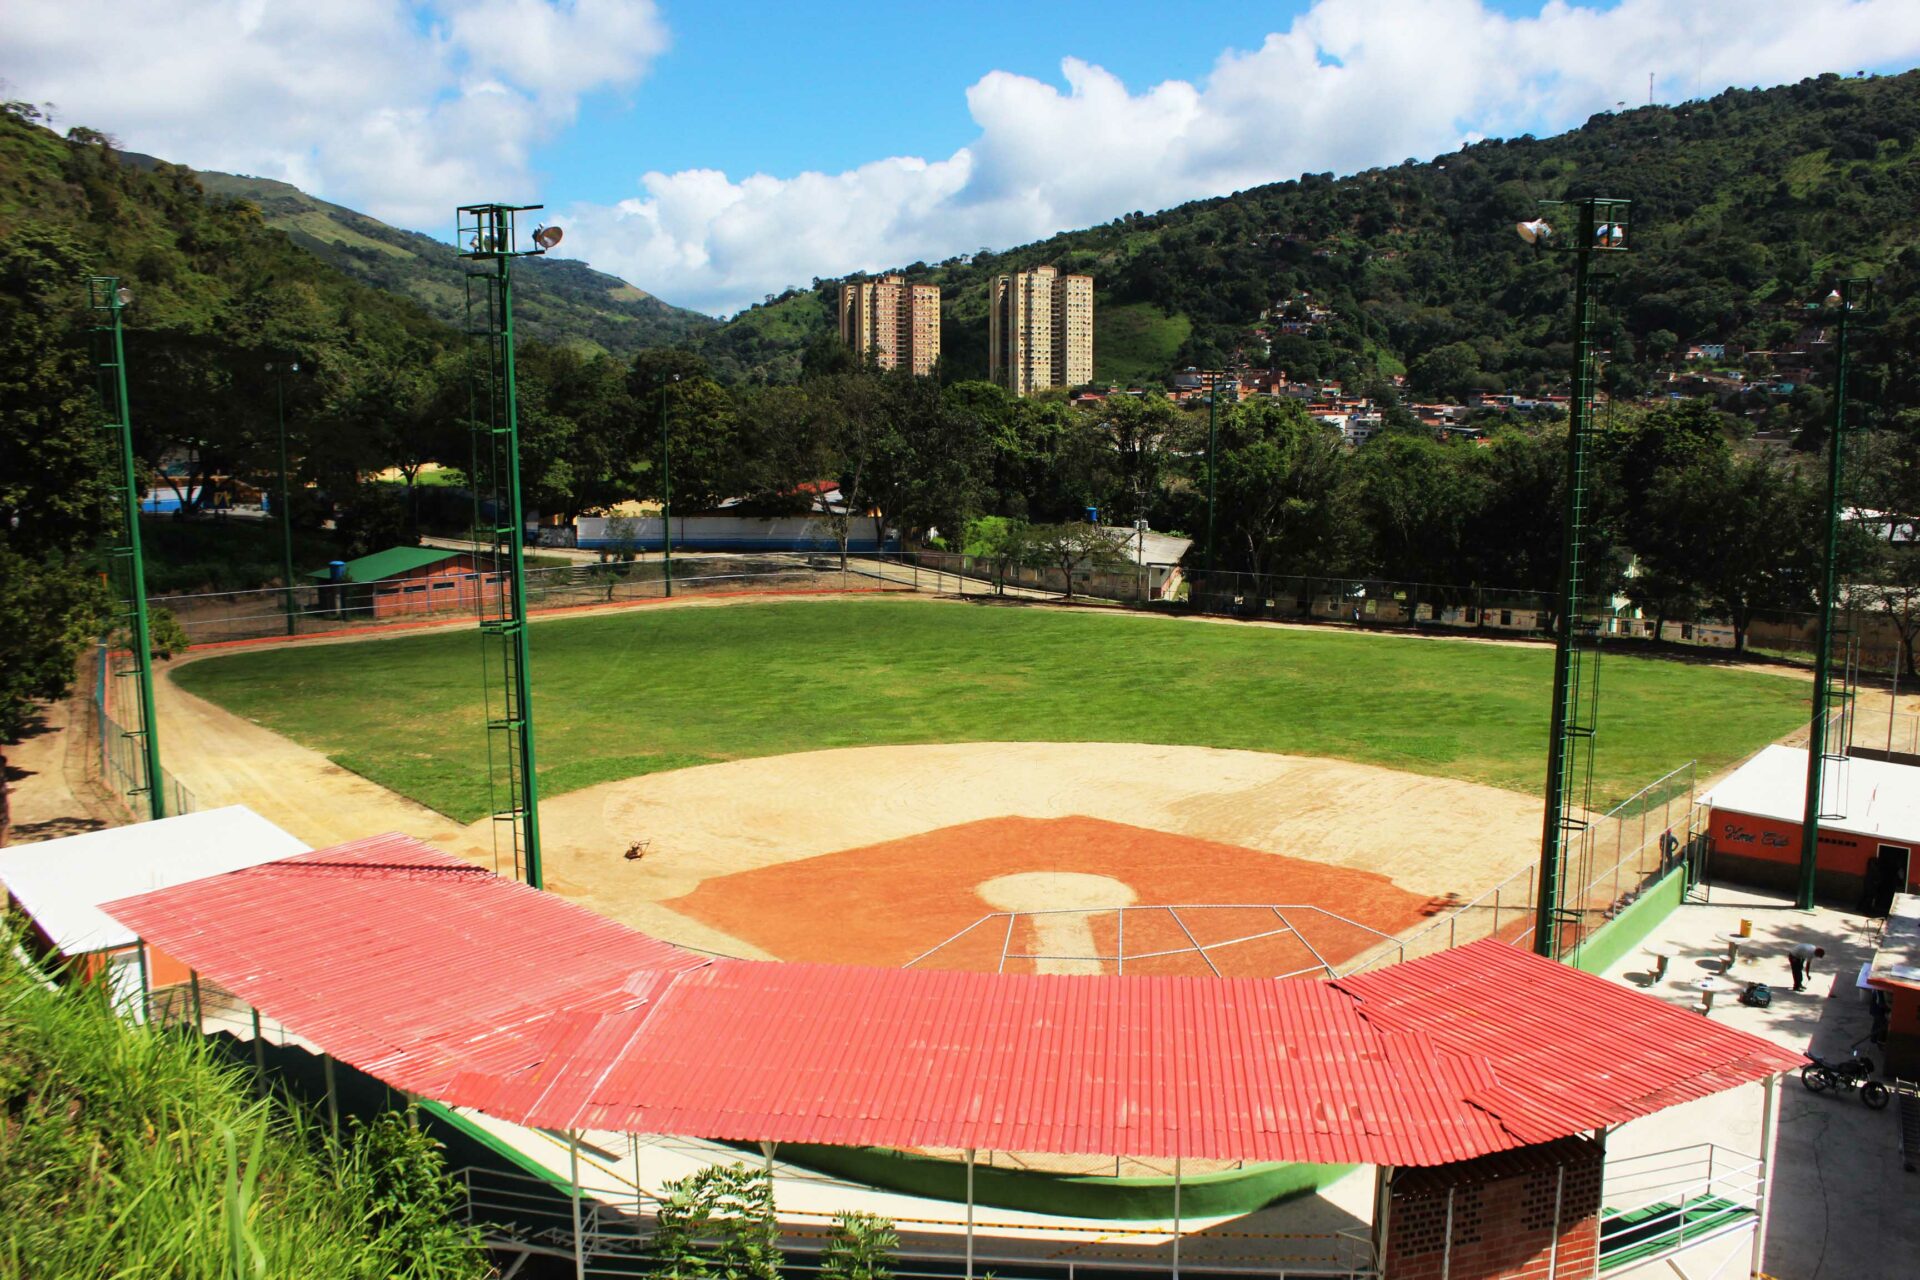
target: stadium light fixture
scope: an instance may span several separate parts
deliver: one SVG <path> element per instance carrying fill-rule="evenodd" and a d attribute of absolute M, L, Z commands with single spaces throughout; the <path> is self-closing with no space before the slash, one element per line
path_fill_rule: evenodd
<path fill-rule="evenodd" d="M 1514 228 L 1521 238 L 1530 245 L 1541 245 L 1547 243 L 1553 234 L 1551 226 L 1542 217 L 1517 223 Z"/>
<path fill-rule="evenodd" d="M 537 226 L 532 235 L 532 240 L 538 247 L 539 251 L 544 252 L 551 249 L 562 241 L 563 235 L 563 229 L 557 226 L 550 226 L 543 225 Z"/>
<path fill-rule="evenodd" d="M 128 288 L 123 286 L 116 289 L 114 295 L 119 306 L 124 307 L 132 305 L 134 298 L 133 292 Z"/>

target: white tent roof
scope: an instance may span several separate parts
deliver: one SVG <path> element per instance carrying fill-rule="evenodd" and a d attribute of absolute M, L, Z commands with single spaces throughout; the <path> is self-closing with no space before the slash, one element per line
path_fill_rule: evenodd
<path fill-rule="evenodd" d="M 62 953 L 69 956 L 132 945 L 138 937 L 101 909 L 99 904 L 308 852 L 309 846 L 242 805 L 103 830 L 0 850 L 0 883 Z"/>
<path fill-rule="evenodd" d="M 1920 768 L 1855 757 L 1840 765 L 1829 764 L 1823 782 L 1823 808 L 1830 813 L 1840 811 L 1844 817 L 1821 819 L 1821 829 L 1905 841 L 1920 840 Z M 1771 744 L 1702 797 L 1705 802 L 1717 808 L 1796 824 L 1803 820 L 1808 750 Z"/>

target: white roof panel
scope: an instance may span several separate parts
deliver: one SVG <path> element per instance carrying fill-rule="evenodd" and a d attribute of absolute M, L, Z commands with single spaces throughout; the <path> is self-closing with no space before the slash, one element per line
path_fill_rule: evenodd
<path fill-rule="evenodd" d="M 1837 807 L 1844 817 L 1821 819 L 1822 830 L 1907 841 L 1920 839 L 1920 768 L 1861 758 L 1851 758 L 1841 765 L 1829 764 L 1823 783 L 1823 806 L 1831 814 Z M 1771 744 L 1702 797 L 1714 807 L 1763 818 L 1799 823 L 1804 815 L 1808 753 L 1805 749 Z"/>
<path fill-rule="evenodd" d="M 218 809 L 0 849 L 0 882 L 65 956 L 127 946 L 138 940 L 135 934 L 101 909 L 99 904 L 309 852 L 309 846 L 242 805 Z"/>

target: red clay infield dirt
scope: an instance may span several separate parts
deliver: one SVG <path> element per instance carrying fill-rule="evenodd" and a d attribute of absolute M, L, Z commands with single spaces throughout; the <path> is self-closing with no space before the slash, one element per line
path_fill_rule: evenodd
<path fill-rule="evenodd" d="M 1266 910 L 1126 913 L 1126 972 L 1206 974 L 1209 966 L 1190 948 L 1293 927 L 1295 932 L 1215 949 L 1209 954 L 1220 973 L 1266 977 L 1309 968 L 1317 955 L 1336 966 L 1378 941 L 1378 936 L 1333 919 L 1339 916 L 1385 934 L 1396 934 L 1446 905 L 1406 892 L 1381 875 L 1083 816 L 1044 819 L 1010 816 L 965 823 L 914 836 L 711 878 L 693 892 L 663 904 L 787 960 L 898 967 L 997 911 L 1131 904 L 1305 904 L 1325 910 L 1289 912 L 1284 922 Z M 1003 946 L 1012 954 L 1114 956 L 1117 944 L 1115 912 L 1073 917 L 1026 916 L 1010 940 L 1003 920 L 976 928 L 923 963 L 931 967 L 988 970 L 998 967 Z M 1009 960 L 1007 971 L 1091 972 L 1116 966 Z M 1143 953 L 1178 949 L 1186 953 L 1149 959 Z"/>

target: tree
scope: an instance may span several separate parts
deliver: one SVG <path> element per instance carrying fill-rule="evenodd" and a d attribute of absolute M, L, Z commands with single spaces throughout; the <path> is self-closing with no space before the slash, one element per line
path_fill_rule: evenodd
<path fill-rule="evenodd" d="M 63 695 L 71 684 L 78 655 L 97 634 L 105 616 L 105 591 L 85 564 L 109 508 L 110 489 L 98 407 L 90 387 L 83 334 L 76 331 L 73 293 L 88 264 L 77 244 L 51 229 L 26 223 L 0 244 L 0 747 L 17 741 L 31 722 L 36 701 Z M 0 846 L 5 844 L 9 827 L 4 752 L 0 750 Z"/>
<path fill-rule="evenodd" d="M 1131 563 L 1119 546 L 1124 537 L 1112 530 L 1086 522 L 1028 526 L 1021 531 L 1015 553 L 1021 562 L 1029 567 L 1059 569 L 1064 580 L 1063 598 L 1072 600 L 1074 575 L 1119 568 Z"/>
<path fill-rule="evenodd" d="M 1455 580 L 1472 547 L 1467 540 L 1469 527 L 1485 501 L 1488 478 L 1486 469 L 1470 465 L 1477 450 L 1450 446 L 1420 435 L 1394 434 L 1372 440 L 1355 458 L 1357 513 L 1371 535 L 1373 564 L 1387 577 L 1410 582 L 1447 582 Z"/>
<path fill-rule="evenodd" d="M 1454 399 L 1462 399 L 1479 385 L 1481 379 L 1480 356 L 1474 346 L 1466 342 L 1452 342 L 1423 353 L 1408 366 L 1407 381 L 1416 390 L 1426 394 Z"/>
<path fill-rule="evenodd" d="M 779 1280 L 783 1257 L 778 1246 L 779 1228 L 775 1214 L 771 1181 L 764 1170 L 749 1170 L 738 1163 L 727 1166 L 708 1165 L 685 1177 L 664 1183 L 651 1248 L 652 1264 L 649 1274 L 657 1280 Z"/>
<path fill-rule="evenodd" d="M 1357 531 L 1351 509 L 1348 461 L 1338 431 L 1310 419 L 1297 401 L 1264 400 L 1237 404 L 1225 412 L 1219 425 L 1219 470 L 1216 487 L 1218 537 L 1230 556 L 1220 557 L 1256 574 L 1273 575 L 1286 566 L 1308 571 L 1338 571 L 1349 558 Z"/>
<path fill-rule="evenodd" d="M 1655 570 L 1675 580 L 1693 583 L 1734 628 L 1736 652 L 1744 652 L 1750 624 L 1762 610 L 1807 610 L 1814 601 L 1819 539 L 1816 518 L 1819 503 L 1814 488 L 1784 465 L 1764 454 L 1738 459 L 1720 453 L 1669 471 L 1656 487 L 1654 509 L 1661 527 L 1646 558 Z"/>
<path fill-rule="evenodd" d="M 892 1280 L 895 1257 L 898 1247 L 898 1235 L 892 1220 L 866 1212 L 844 1211 L 835 1215 L 831 1235 L 822 1253 L 820 1273 L 822 1280 Z"/>

